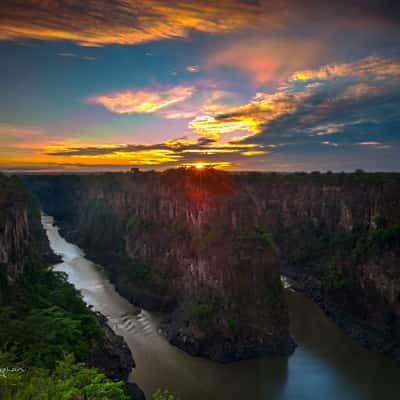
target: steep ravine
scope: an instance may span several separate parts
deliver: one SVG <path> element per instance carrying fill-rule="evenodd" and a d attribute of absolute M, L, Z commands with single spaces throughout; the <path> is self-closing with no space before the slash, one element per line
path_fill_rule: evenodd
<path fill-rule="evenodd" d="M 171 341 L 192 354 L 203 355 L 223 361 L 273 353 L 289 353 L 293 348 L 288 332 L 287 311 L 279 281 L 279 265 L 303 291 L 313 297 L 352 337 L 369 347 L 399 359 L 400 275 L 399 261 L 400 247 L 400 179 L 398 174 L 255 174 L 230 175 L 213 171 L 174 170 L 161 173 L 109 174 L 90 176 L 51 176 L 29 177 L 25 180 L 40 200 L 45 210 L 54 215 L 66 236 L 84 248 L 92 259 L 109 266 L 108 273 L 120 292 L 131 301 L 149 309 L 173 311 L 165 325 L 165 330 Z"/>

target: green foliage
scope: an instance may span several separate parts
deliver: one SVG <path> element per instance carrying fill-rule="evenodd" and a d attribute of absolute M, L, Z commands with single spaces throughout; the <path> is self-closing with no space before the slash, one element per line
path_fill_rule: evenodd
<path fill-rule="evenodd" d="M 151 268 L 147 265 L 137 260 L 136 259 L 131 268 L 127 270 L 129 278 L 133 278 L 131 279 L 136 280 L 147 282 L 151 281 L 152 273 Z"/>
<path fill-rule="evenodd" d="M 193 306 L 192 310 L 191 315 L 199 325 L 200 327 L 205 328 L 214 318 L 217 312 L 217 308 L 215 304 L 205 303 L 197 303 L 197 304 Z"/>
<path fill-rule="evenodd" d="M 101 340 L 102 331 L 95 317 L 86 306 L 75 288 L 66 281 L 65 275 L 48 269 L 40 260 L 33 258 L 24 273 L 17 282 L 6 301 L 6 305 L 0 308 L 0 371 L 4 372 L 0 377 L 0 398 L 6 400 L 78 400 L 86 398 L 93 400 L 127 400 L 122 389 L 122 383 L 114 383 L 95 369 L 88 369 L 74 360 L 86 361 L 90 351 L 90 344 L 93 339 Z M 9 371 L 11 365 L 13 370 Z"/>
<path fill-rule="evenodd" d="M 396 225 L 386 229 L 379 229 L 367 231 L 361 233 L 355 247 L 352 252 L 352 260 L 357 264 L 370 257 L 375 257 L 380 256 L 387 250 L 400 251 L 400 225 Z"/>
<path fill-rule="evenodd" d="M 236 330 L 238 328 L 239 322 L 237 319 L 228 319 L 227 321 L 228 325 L 231 330 Z"/>
<path fill-rule="evenodd" d="M 264 229 L 260 227 L 257 227 L 252 231 L 237 230 L 235 233 L 236 240 L 240 242 L 251 242 L 264 248 L 271 249 L 276 255 L 279 251 L 278 246 L 274 240 L 272 234 L 268 232 Z"/>
<path fill-rule="evenodd" d="M 284 231 L 277 239 L 279 243 L 284 243 L 285 251 L 286 249 L 284 256 L 290 265 L 297 266 L 304 268 L 318 269 L 321 259 L 328 249 L 330 238 L 319 228 L 310 223 L 304 223 L 296 225 L 287 230 Z"/>
<path fill-rule="evenodd" d="M 0 331 L 0 341 L 2 350 L 12 350 L 17 360 L 24 364 L 52 368 L 56 360 L 62 357 L 63 353 L 68 352 L 72 352 L 78 355 L 81 359 L 87 357 L 89 353 L 89 348 L 87 343 L 82 340 L 83 329 L 79 320 L 73 318 L 69 313 L 56 306 L 48 308 L 31 310 L 25 318 L 8 320 L 4 318 L 4 313 L 1 319 L 2 327 Z"/>
<path fill-rule="evenodd" d="M 281 284 L 269 284 L 271 285 L 267 285 L 264 291 L 264 300 L 268 305 L 277 306 L 282 303 L 283 297 L 283 288 Z"/>
<path fill-rule="evenodd" d="M 97 200 L 91 202 L 89 207 L 85 207 L 85 212 L 81 214 L 81 217 L 78 223 L 79 225 L 79 236 L 75 239 L 85 248 L 89 248 L 94 253 L 104 254 L 104 252 L 109 252 L 114 255 L 124 254 L 125 248 L 125 243 L 123 239 L 124 235 L 125 223 L 117 218 L 113 211 L 101 200 Z"/>
<path fill-rule="evenodd" d="M 163 389 L 158 389 L 153 393 L 152 398 L 152 400 L 179 400 L 167 390 Z"/>
<path fill-rule="evenodd" d="M 122 382 L 113 382 L 96 369 L 90 368 L 85 368 L 82 364 L 76 363 L 73 355 L 67 355 L 65 358 L 58 362 L 53 372 L 43 369 L 16 369 L 12 371 L 5 370 L 4 374 L 0 375 L 0 397 L 4 400 L 46 400 L 50 399 L 59 400 L 78 400 L 82 399 L 99 400 L 128 400 L 128 397 L 123 393 Z"/>
<path fill-rule="evenodd" d="M 277 254 L 279 251 L 278 247 L 276 243 L 273 238 L 272 234 L 260 228 L 258 228 L 256 232 L 257 232 L 257 238 L 263 243 L 266 248 L 272 249 L 273 252 Z"/>
<path fill-rule="evenodd" d="M 25 200 L 29 198 L 30 196 L 29 192 L 22 183 L 20 179 L 16 175 L 10 176 L 6 176 L 0 172 L 0 185 L 1 201 L 3 204 L 8 203 L 13 203 L 16 201 Z"/>
<path fill-rule="evenodd" d="M 336 267 L 336 261 L 333 256 L 325 265 L 323 269 L 321 280 L 323 287 L 330 289 L 340 289 L 345 288 L 347 284 L 346 280 L 338 271 Z"/>
<path fill-rule="evenodd" d="M 12 352 L 17 362 L 32 366 L 44 368 L 53 368 L 57 360 L 65 353 L 73 353 L 79 361 L 83 361 L 88 357 L 90 349 L 90 341 L 94 338 L 100 338 L 101 331 L 96 319 L 87 307 L 74 287 L 66 281 L 65 275 L 53 272 L 36 260 L 28 266 L 26 272 L 19 280 L 13 289 L 12 296 L 7 299 L 7 306 L 0 308 L 0 351 Z"/>
<path fill-rule="evenodd" d="M 207 248 L 211 246 L 220 246 L 221 244 L 226 238 L 230 233 L 231 227 L 227 225 L 223 224 L 204 224 L 202 235 L 199 238 L 200 244 Z"/>
<path fill-rule="evenodd" d="M 387 221 L 385 217 L 378 215 L 380 216 L 375 217 L 374 222 L 377 229 L 385 229 L 387 226 Z"/>
<path fill-rule="evenodd" d="M 127 225 L 127 229 L 129 233 L 129 234 L 133 235 L 146 233 L 150 233 L 157 229 L 158 227 L 156 223 L 152 221 L 136 217 L 132 217 L 128 220 Z"/>
<path fill-rule="evenodd" d="M 84 400 L 127 400 L 122 388 L 123 382 L 115 383 L 95 369 L 86 368 L 80 363 L 88 360 L 93 340 L 102 341 L 102 331 L 93 313 L 87 308 L 80 295 L 72 285 L 67 282 L 65 274 L 55 272 L 42 260 L 42 256 L 48 249 L 41 223 L 39 211 L 30 195 L 18 179 L 14 177 L 7 178 L 0 174 L 0 226 L 18 207 L 28 214 L 31 240 L 29 249 L 24 257 L 24 272 L 11 287 L 7 285 L 7 277 L 2 274 L 0 280 L 0 400 Z"/>

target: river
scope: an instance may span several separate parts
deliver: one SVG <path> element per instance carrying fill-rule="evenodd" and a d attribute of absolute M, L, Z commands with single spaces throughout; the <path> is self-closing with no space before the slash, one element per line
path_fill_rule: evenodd
<path fill-rule="evenodd" d="M 137 309 L 120 296 L 107 279 L 99 266 L 86 259 L 83 250 L 63 239 L 50 216 L 42 216 L 42 222 L 54 252 L 62 257 L 63 262 L 54 266 L 54 270 L 66 272 L 69 281 L 81 292 L 86 303 L 106 316 L 115 332 L 124 337 L 134 356 L 137 366 L 130 377 L 145 391 L 148 400 L 156 388 L 166 388 L 182 400 L 357 400 L 376 400 L 395 399 L 400 393 L 400 367 L 386 357 L 363 349 L 340 331 L 311 300 L 289 288 L 286 290 L 291 319 L 291 332 L 299 346 L 291 357 L 279 357 L 238 362 L 225 365 L 190 356 L 169 344 L 157 329 L 159 317 L 146 311 Z"/>

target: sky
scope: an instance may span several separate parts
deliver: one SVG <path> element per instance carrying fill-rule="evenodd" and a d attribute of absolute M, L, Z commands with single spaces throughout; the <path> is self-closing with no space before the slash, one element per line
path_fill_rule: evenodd
<path fill-rule="evenodd" d="M 126 170 L 133 166 L 148 169 L 164 169 L 182 166 L 207 165 L 230 170 L 289 171 L 351 171 L 357 169 L 372 171 L 400 171 L 400 2 L 385 0 L 341 0 L 325 2 L 317 0 L 86 0 L 2 0 L 0 11 L 0 170 L 38 172 Z"/>

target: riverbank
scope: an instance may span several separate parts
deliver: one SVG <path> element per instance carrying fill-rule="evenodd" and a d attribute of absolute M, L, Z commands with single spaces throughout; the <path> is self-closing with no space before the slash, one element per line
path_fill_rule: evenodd
<path fill-rule="evenodd" d="M 95 315 L 103 331 L 104 335 L 101 341 L 93 341 L 90 357 L 87 363 L 88 367 L 97 368 L 113 381 L 124 381 L 124 390 L 131 400 L 145 400 L 145 396 L 143 392 L 136 383 L 129 382 L 128 378 L 132 370 L 136 365 L 134 358 L 128 346 L 122 336 L 116 334 L 109 325 L 106 317 L 97 311 Z"/>
<path fill-rule="evenodd" d="M 293 289 L 304 294 L 314 301 L 335 324 L 347 335 L 365 348 L 372 351 L 381 353 L 400 363 L 400 344 L 394 340 L 391 332 L 374 329 L 352 314 L 341 292 L 332 290 L 328 291 L 324 288 L 320 280 L 316 277 L 303 271 L 286 266 L 281 271 Z"/>
<path fill-rule="evenodd" d="M 114 332 L 109 323 L 107 316 L 88 305 L 91 309 L 91 313 L 95 316 L 102 332 L 101 336 L 92 340 L 90 344 L 90 354 L 85 364 L 90 368 L 96 368 L 114 382 L 122 381 L 124 384 L 123 389 L 130 400 L 145 400 L 145 396 L 143 392 L 137 384 L 129 381 L 129 377 L 136 364 L 131 351 L 125 341 L 123 337 Z M 48 259 L 56 262 L 54 269 L 58 271 L 57 267 L 65 262 L 74 258 L 69 251 L 78 249 L 72 245 L 62 251 L 55 245 L 58 241 L 64 241 L 58 233 L 58 229 L 54 227 L 52 217 L 42 215 L 42 224 L 48 237 L 52 254 Z M 77 251 L 76 256 L 83 255 L 81 251 Z"/>

